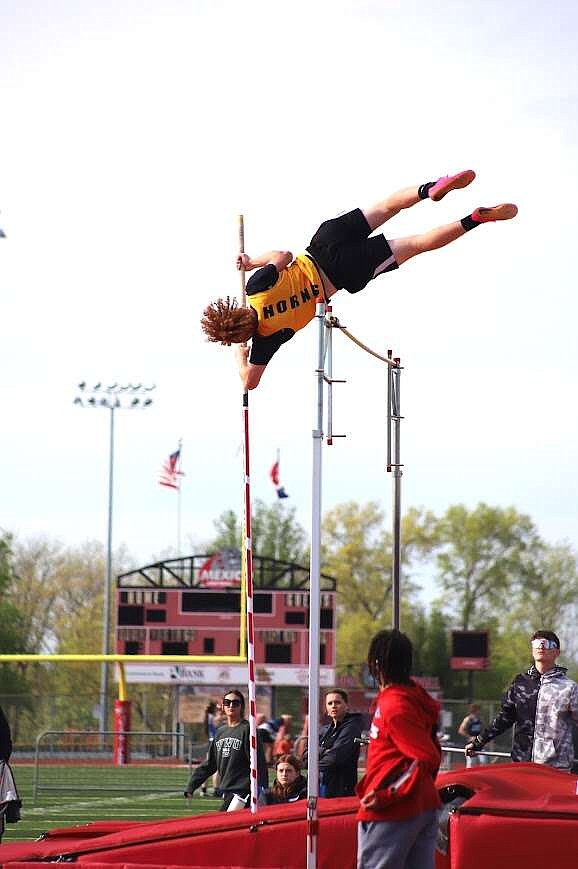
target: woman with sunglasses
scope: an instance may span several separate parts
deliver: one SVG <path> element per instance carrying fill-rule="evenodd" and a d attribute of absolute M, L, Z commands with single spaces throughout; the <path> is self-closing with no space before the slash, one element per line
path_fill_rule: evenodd
<path fill-rule="evenodd" d="M 219 787 L 224 799 L 219 811 L 226 811 L 235 795 L 246 801 L 248 808 L 250 791 L 250 741 L 249 722 L 244 718 L 245 702 L 242 692 L 236 690 L 226 691 L 222 701 L 222 707 L 226 720 L 218 729 L 210 744 L 207 760 L 196 768 L 185 791 L 186 798 L 192 798 L 194 791 L 215 773 L 219 772 Z M 258 781 L 260 790 L 267 787 L 267 770 L 261 741 L 258 734 L 257 741 L 258 767 Z"/>

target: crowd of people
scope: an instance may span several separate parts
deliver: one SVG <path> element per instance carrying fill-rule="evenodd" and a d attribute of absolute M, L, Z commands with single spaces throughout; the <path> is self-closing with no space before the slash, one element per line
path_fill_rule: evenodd
<path fill-rule="evenodd" d="M 327 798 L 359 796 L 357 869 L 433 869 L 440 800 L 435 782 L 441 759 L 438 725 L 440 706 L 411 676 L 413 651 L 410 639 L 398 630 L 382 630 L 371 640 L 366 665 L 378 688 L 367 739 L 363 739 L 364 715 L 351 711 L 346 690 L 331 688 L 324 697 L 327 722 L 319 731 L 319 796 Z M 512 760 L 540 763 L 570 772 L 574 761 L 572 730 L 578 722 L 578 686 L 556 662 L 562 650 L 558 636 L 550 631 L 537 631 L 529 640 L 533 665 L 514 679 L 493 722 L 484 727 L 479 704 L 472 704 L 457 731 L 466 741 L 465 754 L 471 767 L 487 743 L 513 726 Z M 207 759 L 195 769 L 185 793 L 188 798 L 212 776 L 218 776 L 223 811 L 246 806 L 250 792 L 249 725 L 244 715 L 246 703 L 240 690 L 227 691 L 219 704 L 208 705 L 205 718 L 209 745 Z M 307 798 L 307 780 L 302 771 L 308 766 L 307 718 L 300 738 L 294 739 L 290 714 L 271 719 L 260 713 L 257 722 L 259 805 L 270 805 L 293 802 Z M 364 776 L 359 780 L 358 765 L 362 741 L 368 742 Z M 274 770 L 274 781 L 269 785 L 268 769 Z"/>
<path fill-rule="evenodd" d="M 398 630 L 382 630 L 373 637 L 368 649 L 367 668 L 378 690 L 367 732 L 365 716 L 351 709 L 347 692 L 337 687 L 329 689 L 323 697 L 327 722 L 319 731 L 319 796 L 323 798 L 358 797 L 357 825 L 358 832 L 357 869 L 433 869 L 439 802 L 436 780 L 441 758 L 439 727 L 440 706 L 411 675 L 413 651 L 410 639 Z M 573 731 L 578 723 L 578 685 L 557 662 L 562 652 L 559 636 L 550 630 L 538 630 L 528 641 L 533 664 L 515 677 L 505 693 L 497 715 L 486 726 L 479 704 L 472 704 L 457 730 L 466 742 L 464 752 L 471 766 L 489 742 L 513 727 L 511 761 L 544 764 L 566 773 L 574 771 Z M 245 697 L 237 688 L 205 706 L 204 725 L 208 747 L 205 759 L 196 766 L 184 793 L 189 799 L 212 778 L 215 794 L 220 796 L 222 812 L 248 806 L 251 787 L 250 725 L 245 716 Z M 307 798 L 308 784 L 304 771 L 308 768 L 307 717 L 299 737 L 294 736 L 292 715 L 286 714 L 271 720 L 261 713 L 257 721 L 257 778 L 260 806 L 297 802 Z M 9 723 L 0 708 L 0 839 L 6 822 L 19 820 L 20 801 L 9 765 L 12 747 Z M 360 746 L 365 741 L 368 745 L 363 778 L 359 776 Z"/>

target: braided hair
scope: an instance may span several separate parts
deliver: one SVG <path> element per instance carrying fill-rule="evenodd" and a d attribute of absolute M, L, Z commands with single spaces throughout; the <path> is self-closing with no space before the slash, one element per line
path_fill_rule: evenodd
<path fill-rule="evenodd" d="M 370 674 L 378 684 L 409 684 L 413 655 L 413 648 L 410 639 L 403 633 L 396 629 L 379 631 L 373 638 L 369 646 L 367 662 Z"/>
<path fill-rule="evenodd" d="M 220 298 L 205 308 L 201 322 L 201 327 L 210 342 L 220 343 L 228 347 L 233 343 L 244 343 L 253 337 L 256 332 L 258 323 L 256 311 L 249 307 L 239 307 L 236 299 L 227 296 L 225 300 Z"/>

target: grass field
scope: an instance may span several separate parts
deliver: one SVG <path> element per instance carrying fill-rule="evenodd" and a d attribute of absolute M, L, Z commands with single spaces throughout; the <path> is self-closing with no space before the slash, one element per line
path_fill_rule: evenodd
<path fill-rule="evenodd" d="M 23 803 L 22 819 L 18 824 L 8 824 L 2 842 L 36 839 L 47 830 L 100 820 L 123 820 L 142 821 L 176 817 L 186 817 L 217 809 L 221 801 L 217 799 L 204 799 L 197 796 L 192 800 L 186 800 L 182 794 L 188 778 L 188 769 L 183 766 L 152 767 L 140 766 L 117 768 L 93 766 L 55 765 L 42 769 L 39 780 L 41 786 L 37 800 L 33 803 L 33 766 L 16 764 L 13 768 L 18 790 Z M 43 784 L 52 789 L 44 791 Z"/>

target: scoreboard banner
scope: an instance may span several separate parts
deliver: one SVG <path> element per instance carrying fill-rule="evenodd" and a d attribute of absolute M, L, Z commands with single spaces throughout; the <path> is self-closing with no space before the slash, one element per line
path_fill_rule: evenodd
<path fill-rule="evenodd" d="M 454 630 L 451 637 L 452 645 L 450 660 L 450 668 L 454 670 L 468 670 L 473 671 L 478 670 L 482 671 L 488 669 L 490 665 L 489 650 L 489 634 L 487 630 Z"/>
<path fill-rule="evenodd" d="M 246 648 L 242 647 L 241 555 L 237 549 L 224 549 L 214 554 L 193 555 L 148 565 L 117 577 L 115 649 L 117 654 L 134 656 L 134 662 L 124 664 L 128 682 L 194 685 L 247 684 Z M 257 685 L 308 686 L 309 628 L 309 570 L 299 565 L 254 556 L 253 637 Z M 319 654 L 324 687 L 334 685 L 336 661 L 336 580 L 324 574 L 321 596 Z M 156 664 L 142 660 L 142 656 L 167 657 L 167 661 Z"/>
<path fill-rule="evenodd" d="M 166 664 L 125 664 L 125 675 L 127 683 L 135 683 L 187 685 L 219 685 L 244 684 L 247 680 L 247 664 L 202 664 L 187 665 Z M 303 667 L 261 665 L 257 664 L 256 669 L 256 682 L 261 685 L 282 686 L 308 686 L 308 669 Z M 335 684 L 336 674 L 334 668 L 321 666 L 320 671 L 320 686 L 329 687 Z"/>

